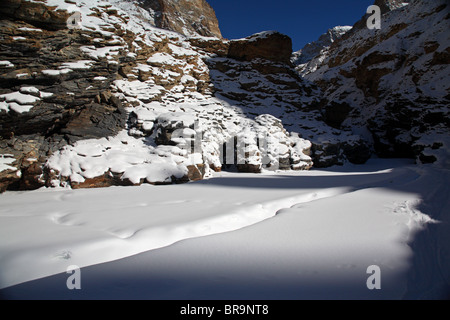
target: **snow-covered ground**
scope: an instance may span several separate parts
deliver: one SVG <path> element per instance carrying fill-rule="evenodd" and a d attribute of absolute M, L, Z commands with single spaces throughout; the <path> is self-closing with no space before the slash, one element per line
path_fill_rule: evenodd
<path fill-rule="evenodd" d="M 309 299 L 361 299 L 442 298 L 449 293 L 450 267 L 450 208 L 449 171 L 428 166 L 416 166 L 404 160 L 386 160 L 374 159 L 364 166 L 349 165 L 322 170 L 252 174 L 226 172 L 216 173 L 213 178 L 181 185 L 125 187 L 115 187 L 100 189 L 44 189 L 28 192 L 7 192 L 0 196 L 0 296 L 7 299 Z M 66 271 L 71 264 L 81 267 L 81 290 L 69 290 L 66 285 L 69 275 Z M 368 267 L 373 265 L 380 267 L 381 290 L 367 289 Z"/>

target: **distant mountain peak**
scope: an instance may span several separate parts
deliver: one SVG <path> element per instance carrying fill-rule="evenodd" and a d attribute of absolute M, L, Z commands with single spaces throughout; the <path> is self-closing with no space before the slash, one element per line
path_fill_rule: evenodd
<path fill-rule="evenodd" d="M 321 35 L 318 40 L 312 42 L 307 44 L 303 48 L 298 51 L 294 52 L 292 56 L 292 62 L 296 65 L 301 65 L 307 63 L 317 56 L 321 54 L 322 51 L 330 46 L 335 41 L 340 38 L 352 28 L 351 26 L 337 26 L 327 30 L 327 32 Z"/>
<path fill-rule="evenodd" d="M 375 2 L 374 4 L 380 7 L 382 13 L 385 13 L 402 7 L 406 5 L 411 1 L 409 0 L 375 0 Z"/>

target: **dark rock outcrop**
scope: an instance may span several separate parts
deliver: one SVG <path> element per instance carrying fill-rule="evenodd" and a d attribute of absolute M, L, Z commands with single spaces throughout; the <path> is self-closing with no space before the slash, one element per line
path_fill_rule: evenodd
<path fill-rule="evenodd" d="M 292 53 L 292 40 L 287 36 L 275 31 L 266 31 L 248 37 L 244 39 L 234 40 L 230 42 L 228 53 L 228 57 L 239 60 L 248 61 L 259 58 L 277 62 L 280 62 L 289 64 Z"/>

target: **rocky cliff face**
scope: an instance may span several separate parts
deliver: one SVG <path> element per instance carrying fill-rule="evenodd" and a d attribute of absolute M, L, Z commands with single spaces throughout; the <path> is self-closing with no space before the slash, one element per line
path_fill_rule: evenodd
<path fill-rule="evenodd" d="M 110 87 L 113 79 L 117 78 L 120 59 L 127 59 L 117 45 L 123 43 L 124 39 L 105 29 L 78 31 L 68 29 L 66 22 L 71 14 L 66 10 L 58 10 L 41 2 L 15 1 L 2 1 L 0 9 L 3 18 L 0 22 L 1 49 L 0 54 L 0 153 L 14 159 L 14 168 L 0 172 L 0 190 L 6 187 L 23 189 L 34 188 L 44 185 L 45 181 L 43 167 L 48 156 L 67 143 L 72 143 L 80 139 L 95 138 L 116 134 L 125 126 L 127 115 L 120 101 L 112 96 Z M 96 55 L 94 50 L 102 48 L 104 55 Z M 114 12 L 110 12 L 110 16 L 118 20 L 124 19 L 116 16 Z"/>
<path fill-rule="evenodd" d="M 143 8 L 149 12 L 153 20 L 153 24 L 157 27 L 178 32 L 185 35 L 195 35 L 197 34 L 202 36 L 222 38 L 217 19 L 214 11 L 208 3 L 204 0 L 140 0 L 136 2 Z"/>
<path fill-rule="evenodd" d="M 385 1 L 380 30 L 370 30 L 366 28 L 364 19 L 359 22 L 347 33 L 331 45 L 329 49 L 319 59 L 315 58 L 302 69 L 316 71 L 305 74 L 305 79 L 315 82 L 322 90 L 323 98 L 320 108 L 326 122 L 333 127 L 367 133 L 366 138 L 378 155 L 386 157 L 415 157 L 422 162 L 448 161 L 448 130 L 450 122 L 448 106 L 450 105 L 449 70 L 450 37 L 447 31 L 450 27 L 448 2 L 444 1 L 411 1 L 408 6 L 395 1 Z"/>
<path fill-rule="evenodd" d="M 214 171 L 231 166 L 240 171 L 259 172 L 263 169 L 309 169 L 312 165 L 309 142 L 285 129 L 282 120 L 263 112 L 250 114 L 225 100 L 214 96 L 221 84 L 211 67 L 220 59 L 235 61 L 239 68 L 230 67 L 230 73 L 239 71 L 240 65 L 259 57 L 254 65 L 261 68 L 268 85 L 288 85 L 299 91 L 297 98 L 303 98 L 303 84 L 289 65 L 290 39 L 277 33 L 240 40 L 239 45 L 217 38 L 199 37 L 203 29 L 183 29 L 181 33 L 155 28 L 151 19 L 156 16 L 150 9 L 151 2 L 115 1 L 106 2 L 95 0 L 80 2 L 6 0 L 1 5 L 0 98 L 0 190 L 34 189 L 41 186 L 102 187 L 111 185 L 166 184 L 200 179 Z M 76 14 L 82 17 L 75 28 L 62 22 Z M 160 10 L 169 10 L 170 4 L 187 5 L 184 1 L 163 1 Z M 264 95 L 274 100 L 280 94 L 273 88 Z M 280 69 L 290 75 L 290 79 L 277 78 Z M 200 1 L 205 7 L 205 16 L 211 11 L 204 1 Z M 187 7 L 173 10 L 186 13 Z M 254 40 L 261 41 L 261 46 L 255 46 Z M 174 26 L 164 26 L 179 31 Z M 275 61 L 281 66 L 272 66 Z"/>

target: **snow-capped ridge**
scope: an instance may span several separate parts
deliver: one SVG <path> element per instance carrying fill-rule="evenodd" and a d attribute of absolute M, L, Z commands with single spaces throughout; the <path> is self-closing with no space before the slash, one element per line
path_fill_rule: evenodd
<path fill-rule="evenodd" d="M 337 26 L 330 29 L 325 33 L 320 36 L 318 40 L 307 44 L 303 48 L 298 51 L 294 52 L 291 58 L 292 63 L 297 66 L 297 69 L 302 75 L 313 72 L 316 70 L 317 65 L 321 63 L 326 56 L 329 49 L 332 43 L 339 39 L 346 33 L 353 28 L 350 26 Z"/>

